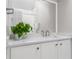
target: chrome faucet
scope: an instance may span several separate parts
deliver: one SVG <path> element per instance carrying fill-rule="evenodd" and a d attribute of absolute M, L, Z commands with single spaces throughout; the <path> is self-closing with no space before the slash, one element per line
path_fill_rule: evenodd
<path fill-rule="evenodd" d="M 50 33 L 47 29 L 47 31 L 41 30 L 41 33 L 43 37 L 46 37 L 50 35 Z"/>

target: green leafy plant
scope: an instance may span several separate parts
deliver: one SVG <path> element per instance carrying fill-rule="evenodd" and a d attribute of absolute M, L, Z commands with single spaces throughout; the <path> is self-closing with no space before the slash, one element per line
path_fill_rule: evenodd
<path fill-rule="evenodd" d="M 16 24 L 16 26 L 11 26 L 11 30 L 13 34 L 17 34 L 19 38 L 25 34 L 30 33 L 28 32 L 32 31 L 32 26 L 30 24 L 26 24 L 22 22 L 18 22 L 20 23 Z"/>

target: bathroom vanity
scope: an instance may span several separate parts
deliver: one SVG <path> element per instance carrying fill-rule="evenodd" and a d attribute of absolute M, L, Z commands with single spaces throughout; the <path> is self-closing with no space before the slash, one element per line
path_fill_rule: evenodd
<path fill-rule="evenodd" d="M 18 41 L 14 41 L 10 40 L 7 44 L 7 49 L 8 53 L 7 58 L 10 59 L 71 59 L 71 50 L 72 52 L 71 47 L 72 49 L 71 45 L 72 39 L 71 41 L 71 36 L 60 36 L 60 35 L 56 37 L 51 37 L 53 36 L 49 37 L 43 37 L 45 38 L 41 37 L 37 36 L 39 37 L 35 36 L 37 37 L 31 37 L 27 39 L 25 39 Z"/>
<path fill-rule="evenodd" d="M 29 23 L 33 28 L 33 31 L 27 38 L 19 40 L 12 40 L 9 38 L 7 38 L 7 43 L 6 47 L 7 53 L 7 59 L 72 59 L 72 39 L 71 35 L 66 35 L 66 33 L 71 33 L 72 33 L 71 26 L 72 28 L 71 23 L 72 18 L 71 15 L 71 0 L 7 0 L 7 28 L 6 26 L 7 30 L 7 37 L 9 36 L 10 38 L 11 30 L 8 29 L 12 28 L 10 27 L 18 23 L 19 22 Z M 65 33 L 64 35 L 58 33 Z M 47 33 L 46 35 L 44 34 Z M 56 33 L 54 34 L 51 33 Z M 36 34 L 33 34 L 34 33 Z"/>

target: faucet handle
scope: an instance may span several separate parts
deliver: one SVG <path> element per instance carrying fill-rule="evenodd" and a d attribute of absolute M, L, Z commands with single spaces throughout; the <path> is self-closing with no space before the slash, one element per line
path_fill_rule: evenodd
<path fill-rule="evenodd" d="M 41 33 L 44 38 L 44 30 L 41 30 Z"/>
<path fill-rule="evenodd" d="M 50 33 L 47 29 L 46 34 L 47 37 L 48 35 L 49 37 Z"/>

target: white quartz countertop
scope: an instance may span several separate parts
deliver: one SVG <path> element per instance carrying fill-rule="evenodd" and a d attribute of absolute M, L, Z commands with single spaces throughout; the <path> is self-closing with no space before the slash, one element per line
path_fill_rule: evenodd
<path fill-rule="evenodd" d="M 7 48 L 11 48 L 20 46 L 24 46 L 27 45 L 25 46 L 30 45 L 43 43 L 50 42 L 58 41 L 71 39 L 72 37 L 68 35 L 52 35 L 47 37 L 43 37 L 40 35 L 35 34 L 37 35 L 33 35 L 29 37 L 28 37 L 25 39 L 14 41 L 16 40 L 9 40 L 8 38 L 7 44 Z"/>

